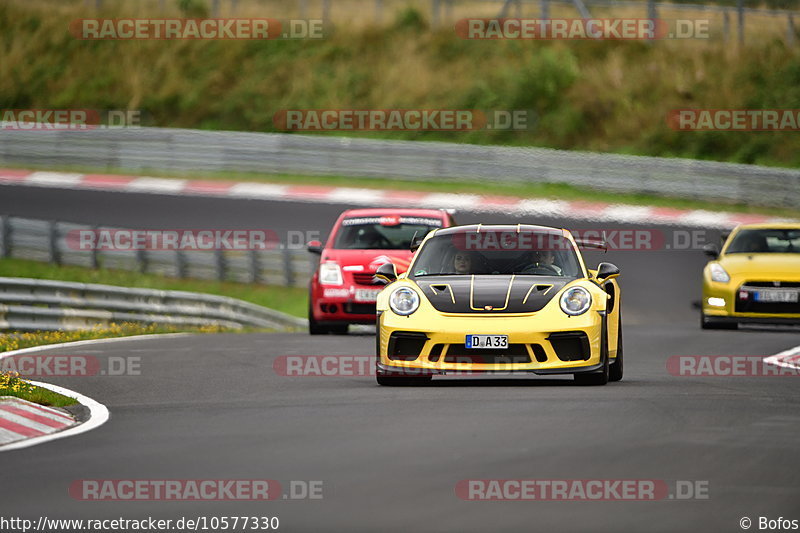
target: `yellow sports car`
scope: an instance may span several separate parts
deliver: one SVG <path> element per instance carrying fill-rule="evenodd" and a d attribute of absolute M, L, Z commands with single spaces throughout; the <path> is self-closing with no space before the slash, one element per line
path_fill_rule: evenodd
<path fill-rule="evenodd" d="M 714 244 L 706 245 L 705 253 L 713 258 L 704 268 L 701 325 L 702 329 L 736 329 L 739 323 L 781 323 L 800 324 L 800 224 L 794 223 L 742 225 L 733 230 L 721 250 Z"/>
<path fill-rule="evenodd" d="M 596 271 L 587 270 L 578 246 L 602 247 L 599 243 L 577 242 L 568 230 L 532 225 L 479 225 L 440 228 L 429 233 L 422 241 L 406 273 L 399 276 L 391 263 L 381 265 L 375 277 L 388 284 L 377 298 L 377 382 L 382 385 L 418 384 L 430 381 L 434 374 L 490 373 L 573 374 L 579 384 L 601 385 L 622 379 L 623 370 L 619 287 L 615 279 L 620 269 L 609 263 L 600 263 Z"/>

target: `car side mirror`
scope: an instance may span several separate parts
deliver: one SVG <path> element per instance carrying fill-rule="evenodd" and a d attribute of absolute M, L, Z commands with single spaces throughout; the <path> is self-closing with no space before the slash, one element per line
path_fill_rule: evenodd
<path fill-rule="evenodd" d="M 384 285 L 387 285 L 397 280 L 397 274 L 395 266 L 393 263 L 383 263 L 377 270 L 373 278 L 373 282 Z"/>
<path fill-rule="evenodd" d="M 416 232 L 413 237 L 409 246 L 409 249 L 413 252 L 414 252 L 419 248 L 425 237 L 425 235 L 420 236 Z"/>
<path fill-rule="evenodd" d="M 321 241 L 317 240 L 312 240 L 307 243 L 307 250 L 312 253 L 317 254 L 321 254 L 323 249 Z"/>
<path fill-rule="evenodd" d="M 728 238 L 731 234 L 731 230 L 722 230 L 720 234 L 720 247 L 724 246 L 724 245 Z"/>
<path fill-rule="evenodd" d="M 597 281 L 601 283 L 610 279 L 617 278 L 620 274 L 620 269 L 612 263 L 603 262 L 598 265 L 596 277 Z"/>
<path fill-rule="evenodd" d="M 703 252 L 705 255 L 715 259 L 719 256 L 719 246 L 714 243 L 707 243 L 703 248 Z"/>

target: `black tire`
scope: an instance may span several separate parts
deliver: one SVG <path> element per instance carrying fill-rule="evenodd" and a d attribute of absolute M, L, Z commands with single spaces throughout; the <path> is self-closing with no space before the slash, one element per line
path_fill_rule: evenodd
<path fill-rule="evenodd" d="M 312 304 L 309 298 L 308 315 L 308 329 L 310 335 L 318 335 L 327 334 L 328 332 L 326 327 L 320 325 L 315 319 L 313 315 L 312 308 Z"/>
<path fill-rule="evenodd" d="M 609 371 L 610 373 L 607 340 L 607 333 L 603 333 L 601 343 L 601 353 L 602 365 L 600 370 L 592 372 L 574 374 L 574 380 L 577 385 L 586 386 L 599 386 L 606 385 L 609 380 Z"/>
<path fill-rule="evenodd" d="M 348 331 L 348 324 L 340 325 L 324 325 L 315 320 L 312 310 L 311 303 L 309 301 L 308 312 L 308 329 L 310 335 L 323 335 L 332 333 L 335 334 L 346 334 Z"/>
<path fill-rule="evenodd" d="M 623 375 L 623 348 L 622 325 L 621 315 L 619 318 L 617 353 L 614 362 L 609 364 L 609 381 L 614 382 L 622 381 Z"/>
<path fill-rule="evenodd" d="M 738 329 L 738 322 L 717 321 L 701 312 L 701 317 L 700 321 L 701 329 L 734 330 Z"/>

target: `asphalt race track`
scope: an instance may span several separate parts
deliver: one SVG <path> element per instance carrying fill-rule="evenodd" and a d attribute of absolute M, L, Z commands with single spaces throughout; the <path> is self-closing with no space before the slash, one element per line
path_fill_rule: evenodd
<path fill-rule="evenodd" d="M 740 531 L 739 518 L 750 517 L 756 531 L 758 517 L 800 519 L 800 470 L 797 456 L 800 416 L 796 377 L 680 377 L 667 372 L 667 360 L 674 355 L 771 355 L 800 344 L 800 333 L 786 329 L 744 329 L 737 331 L 702 331 L 692 302 L 700 297 L 700 272 L 706 259 L 700 251 L 663 249 L 585 254 L 591 267 L 601 260 L 616 263 L 622 271 L 625 360 L 625 380 L 602 387 L 575 387 L 570 378 L 490 379 L 435 379 L 431 387 L 381 388 L 369 377 L 284 377 L 273 371 L 273 360 L 282 355 L 373 355 L 374 339 L 370 334 L 313 337 L 303 334 L 234 334 L 159 338 L 92 345 L 79 351 L 54 348 L 49 353 L 141 358 L 141 375 L 51 379 L 109 406 L 111 420 L 95 431 L 31 448 L 0 454 L 4 483 L 0 499 L 4 514 L 32 518 L 178 518 L 182 516 L 278 516 L 284 531 Z M 261 228 L 326 232 L 345 205 L 176 197 L 1 186 L 0 214 L 143 228 Z M 218 479 L 272 478 L 287 486 L 290 480 L 322 480 L 324 488 L 322 500 L 255 502 L 81 502 L 68 495 L 69 484 L 80 479 Z M 648 479 L 707 483 L 709 499 L 611 502 L 463 502 L 454 491 L 460 479 Z M 521 222 L 610 229 L 633 227 L 620 224 L 591 224 L 530 217 Z M 458 222 L 520 222 L 506 215 L 459 212 Z M 669 236 L 693 228 L 650 227 Z"/>

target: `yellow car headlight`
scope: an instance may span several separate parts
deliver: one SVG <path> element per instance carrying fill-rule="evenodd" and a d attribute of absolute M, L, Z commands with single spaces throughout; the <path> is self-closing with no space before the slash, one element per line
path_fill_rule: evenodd
<path fill-rule="evenodd" d="M 560 298 L 560 304 L 562 311 L 569 315 L 574 316 L 580 315 L 586 312 L 591 305 L 592 301 L 591 295 L 588 290 L 579 286 L 575 286 L 565 291 Z"/>
<path fill-rule="evenodd" d="M 400 287 L 392 292 L 389 299 L 389 305 L 393 312 L 399 315 L 404 316 L 410 315 L 418 309 L 420 302 L 418 294 L 410 288 L 406 287 Z"/>
<path fill-rule="evenodd" d="M 718 263 L 711 263 L 709 267 L 710 275 L 712 281 L 726 283 L 730 281 L 730 276 L 724 268 Z"/>

